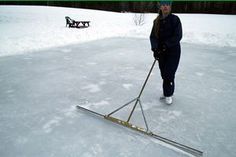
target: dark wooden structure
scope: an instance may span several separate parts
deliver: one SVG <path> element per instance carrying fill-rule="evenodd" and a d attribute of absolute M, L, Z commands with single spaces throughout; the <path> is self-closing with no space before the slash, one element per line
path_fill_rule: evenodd
<path fill-rule="evenodd" d="M 76 21 L 72 19 L 68 16 L 65 17 L 66 21 L 66 28 L 68 26 L 70 28 L 86 28 L 90 26 L 90 21 Z"/>

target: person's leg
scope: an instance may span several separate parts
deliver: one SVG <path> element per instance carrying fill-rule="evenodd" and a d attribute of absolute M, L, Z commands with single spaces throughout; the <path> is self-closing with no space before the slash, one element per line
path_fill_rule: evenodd
<path fill-rule="evenodd" d="M 165 99 L 164 99 L 166 104 L 172 104 L 172 97 L 174 93 L 175 87 L 175 74 L 178 67 L 179 61 L 179 57 L 181 56 L 175 55 L 167 55 L 166 54 L 165 59 L 164 67 L 162 67 L 162 71 L 163 85 L 163 94 Z"/>
<path fill-rule="evenodd" d="M 169 97 L 173 95 L 175 87 L 174 80 L 175 79 L 169 80 L 171 79 L 163 79 L 163 94 L 165 97 Z"/>
<path fill-rule="evenodd" d="M 165 66 L 166 62 L 165 60 L 166 60 L 164 55 L 160 57 L 158 61 L 159 65 L 160 72 L 162 79 L 162 84 L 163 94 L 160 98 L 160 100 L 166 99 L 165 98 L 165 92 L 167 87 L 165 82 L 164 79 L 166 74 L 164 73 L 166 73 L 165 70 L 166 64 Z"/>

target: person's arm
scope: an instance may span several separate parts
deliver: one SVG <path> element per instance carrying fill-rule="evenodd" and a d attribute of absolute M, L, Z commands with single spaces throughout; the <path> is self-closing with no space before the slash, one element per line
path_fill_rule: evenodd
<path fill-rule="evenodd" d="M 156 26 L 153 24 L 152 30 L 150 36 L 151 49 L 153 50 L 157 50 L 158 48 L 158 40 L 156 36 L 155 35 L 154 29 L 155 31 L 154 27 Z"/>
<path fill-rule="evenodd" d="M 151 49 L 153 52 L 153 57 L 157 60 L 159 60 L 159 57 L 160 53 L 158 51 L 158 39 L 155 34 L 154 29 L 155 31 L 155 24 L 153 24 L 152 30 L 150 35 Z"/>
<path fill-rule="evenodd" d="M 177 17 L 174 22 L 175 26 L 174 27 L 174 32 L 172 37 L 167 39 L 165 42 L 166 46 L 169 48 L 170 48 L 178 44 L 182 38 L 182 26 L 179 18 Z"/>

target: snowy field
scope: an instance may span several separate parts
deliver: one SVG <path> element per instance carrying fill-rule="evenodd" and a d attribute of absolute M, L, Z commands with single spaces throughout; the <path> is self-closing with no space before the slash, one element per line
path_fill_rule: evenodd
<path fill-rule="evenodd" d="M 142 156 L 154 157 L 158 156 L 167 157 L 184 157 L 190 155 L 145 136 L 76 110 L 75 106 L 80 105 L 104 114 L 108 113 L 137 96 L 143 82 L 153 61 L 152 55 L 150 51 L 149 34 L 156 14 L 145 14 L 145 24 L 141 26 L 135 26 L 132 13 L 116 13 L 101 11 L 53 7 L 38 7 L 0 6 L 0 128 L 0 157 L 7 157 L 55 157 L 93 157 L 109 157 L 113 156 L 124 157 Z M 196 14 L 179 14 L 183 24 L 184 36 L 182 42 L 182 55 L 180 65 L 176 77 L 176 91 L 173 105 L 167 106 L 157 99 L 161 94 L 161 79 L 156 65 L 142 97 L 143 106 L 150 129 L 157 134 L 203 151 L 205 157 L 234 157 L 236 153 L 236 110 L 235 103 L 236 87 L 235 83 L 236 77 L 236 31 L 234 27 L 236 23 L 236 16 Z M 84 29 L 65 28 L 65 15 L 77 20 L 91 20 L 91 27 Z M 141 115 L 141 111 L 138 107 L 130 122 L 144 127 Z M 130 109 L 120 111 L 116 116 L 126 119 Z"/>
<path fill-rule="evenodd" d="M 41 50 L 54 47 L 63 46 L 101 39 L 112 37 L 124 37 L 149 38 L 150 33 L 153 21 L 158 14 L 145 14 L 144 21 L 144 25 L 140 26 L 136 26 L 133 19 L 135 14 L 131 13 L 116 13 L 101 11 L 54 7 L 36 7 L 32 6 L 28 7 L 16 6 L 0 6 L 0 28 L 1 32 L 0 39 L 0 56 L 24 53 Z M 218 15 L 196 14 L 189 15 L 187 14 L 179 14 L 183 26 L 184 34 L 182 42 L 193 43 L 224 47 L 231 46 L 236 47 L 236 29 L 234 28 L 236 24 L 236 16 L 232 15 Z M 91 27 L 88 29 L 67 29 L 65 26 L 65 16 L 68 16 L 76 20 L 85 20 L 91 21 Z"/>

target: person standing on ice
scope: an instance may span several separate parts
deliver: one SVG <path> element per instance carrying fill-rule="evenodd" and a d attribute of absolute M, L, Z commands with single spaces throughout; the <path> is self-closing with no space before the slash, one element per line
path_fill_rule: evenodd
<path fill-rule="evenodd" d="M 180 41 L 182 37 L 182 29 L 181 22 L 178 16 L 175 15 L 171 13 L 171 8 L 172 2 L 170 1 L 161 1 L 160 4 L 160 8 L 158 17 L 155 19 L 153 25 L 150 37 L 151 47 L 152 52 L 153 50 L 153 55 L 156 60 L 158 60 L 159 64 L 160 73 L 163 80 L 163 94 L 160 98 L 160 100 L 164 100 L 167 104 L 172 104 L 172 97 L 174 93 L 175 85 L 174 78 L 175 80 L 175 74 L 178 67 L 181 52 Z"/>

